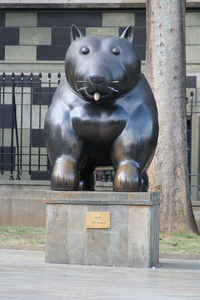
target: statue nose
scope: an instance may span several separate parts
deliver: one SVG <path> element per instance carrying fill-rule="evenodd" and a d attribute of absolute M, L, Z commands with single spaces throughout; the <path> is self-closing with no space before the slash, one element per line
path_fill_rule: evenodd
<path fill-rule="evenodd" d="M 98 75 L 93 75 L 89 77 L 90 81 L 95 84 L 102 84 L 100 83 L 104 82 L 105 78 L 104 76 Z"/>

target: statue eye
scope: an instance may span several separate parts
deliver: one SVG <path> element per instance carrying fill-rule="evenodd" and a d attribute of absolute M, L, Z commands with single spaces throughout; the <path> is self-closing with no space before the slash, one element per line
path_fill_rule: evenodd
<path fill-rule="evenodd" d="M 114 55 L 119 55 L 120 54 L 120 50 L 118 48 L 114 48 L 113 47 L 112 52 Z"/>
<path fill-rule="evenodd" d="M 90 49 L 86 47 L 82 47 L 81 51 L 83 55 L 84 54 L 85 55 L 89 53 L 90 51 Z"/>

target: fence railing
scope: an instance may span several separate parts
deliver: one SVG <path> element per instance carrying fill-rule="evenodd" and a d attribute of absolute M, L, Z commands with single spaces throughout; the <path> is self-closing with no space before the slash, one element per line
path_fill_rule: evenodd
<path fill-rule="evenodd" d="M 200 201 L 200 89 L 197 88 L 192 90 L 190 89 L 187 90 L 187 131 L 188 153 L 188 160 L 189 180 L 191 193 L 191 197 L 192 201 Z"/>
<path fill-rule="evenodd" d="M 1 179 L 18 179 L 31 180 L 35 179 L 40 180 L 49 180 L 51 173 L 51 165 L 47 155 L 44 140 L 44 121 L 46 113 L 51 102 L 55 91 L 61 80 L 61 74 L 50 74 L 45 75 L 40 73 L 38 75 L 32 74 L 8 74 L 3 73 L 0 77 L 0 161 Z M 187 90 L 188 135 L 188 158 L 189 174 L 191 189 L 196 189 L 196 194 L 200 193 L 200 163 L 198 158 L 198 166 L 195 165 L 195 156 L 199 156 L 200 148 L 200 135 L 195 135 L 195 132 L 199 132 L 200 124 L 199 122 L 200 118 L 200 89 Z M 113 170 L 97 170 L 96 176 L 97 180 L 108 181 L 113 181 Z"/>
<path fill-rule="evenodd" d="M 55 91 L 61 80 L 61 74 L 52 74 L 50 73 L 45 76 L 41 74 L 36 75 L 32 74 L 25 75 L 24 73 L 8 75 L 4 73 L 0 77 L 0 159 L 1 179 L 19 180 L 22 179 L 49 180 L 51 173 L 51 165 L 47 155 L 44 140 L 44 119 L 49 106 L 52 100 Z M 110 170 L 97 170 L 97 179 L 104 181 L 112 181 L 114 173 Z"/>

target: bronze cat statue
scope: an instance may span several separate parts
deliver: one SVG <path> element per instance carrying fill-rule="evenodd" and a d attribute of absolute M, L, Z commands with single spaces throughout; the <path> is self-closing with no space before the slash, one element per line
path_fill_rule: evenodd
<path fill-rule="evenodd" d="M 127 27 L 120 37 L 108 36 L 84 36 L 74 24 L 71 29 L 71 44 L 67 51 L 65 59 L 65 77 L 58 87 L 46 116 L 45 123 L 45 141 L 48 154 L 53 167 L 51 178 L 51 186 L 53 190 L 94 190 L 95 184 L 94 169 L 99 166 L 113 166 L 115 171 L 113 186 L 115 191 L 124 192 L 148 191 L 148 178 L 146 171 L 150 164 L 155 151 L 158 137 L 158 117 L 156 104 L 153 94 L 145 77 L 141 72 L 141 61 L 140 56 L 134 44 L 134 34 L 132 26 Z"/>

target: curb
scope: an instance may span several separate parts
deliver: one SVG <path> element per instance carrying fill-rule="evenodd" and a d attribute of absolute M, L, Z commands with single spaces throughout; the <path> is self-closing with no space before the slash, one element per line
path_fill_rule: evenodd
<path fill-rule="evenodd" d="M 45 245 L 40 245 L 42 246 L 38 245 L 16 245 L 2 244 L 1 246 L 0 244 L 0 249 L 18 250 L 22 250 L 37 251 L 45 251 Z"/>
<path fill-rule="evenodd" d="M 200 260 L 200 254 L 195 254 L 179 253 L 159 253 L 159 258 L 164 259 L 172 259 L 189 260 Z"/>
<path fill-rule="evenodd" d="M 200 262 L 200 254 L 196 254 L 178 253 L 159 253 L 159 258 L 162 259 L 171 259 L 190 260 L 199 260 Z M 37 251 L 45 251 L 45 245 L 15 245 L 4 244 L 0 245 L 0 250 L 3 249 L 16 250 L 20 250 Z"/>

